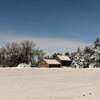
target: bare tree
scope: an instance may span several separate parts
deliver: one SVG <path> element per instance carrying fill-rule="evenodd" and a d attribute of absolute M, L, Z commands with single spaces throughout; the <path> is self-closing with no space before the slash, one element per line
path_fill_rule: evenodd
<path fill-rule="evenodd" d="M 35 62 L 34 57 L 37 56 L 39 61 L 43 58 L 44 54 L 45 53 L 41 50 L 36 49 L 35 45 L 36 47 L 36 44 L 34 42 L 30 41 L 22 41 L 24 42 L 16 43 L 17 42 L 8 43 L 2 48 L 0 50 L 0 65 L 3 66 L 12 66 L 10 67 L 15 66 L 16 66 L 21 63 L 26 63 L 27 64 L 31 62 L 33 65 Z"/>

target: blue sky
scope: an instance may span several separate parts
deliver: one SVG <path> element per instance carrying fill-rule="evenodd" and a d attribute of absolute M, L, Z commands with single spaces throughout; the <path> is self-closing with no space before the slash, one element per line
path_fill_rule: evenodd
<path fill-rule="evenodd" d="M 4 42 L 11 41 L 17 40 L 15 41 L 22 40 L 32 40 L 37 43 L 37 46 L 49 53 L 56 52 L 62 52 L 66 50 L 74 50 L 78 47 L 85 47 L 83 46 L 88 45 L 91 43 L 95 40 L 95 38 L 100 36 L 100 0 L 0 0 L 0 43 L 2 46 Z"/>

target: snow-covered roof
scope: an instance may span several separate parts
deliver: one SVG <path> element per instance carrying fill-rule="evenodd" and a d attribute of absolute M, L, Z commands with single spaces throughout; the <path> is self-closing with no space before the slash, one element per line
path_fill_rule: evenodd
<path fill-rule="evenodd" d="M 44 59 L 45 62 L 49 64 L 60 64 L 57 60 L 53 59 Z"/>
<path fill-rule="evenodd" d="M 61 60 L 70 61 L 71 60 L 68 56 L 62 55 L 58 55 L 57 57 Z"/>

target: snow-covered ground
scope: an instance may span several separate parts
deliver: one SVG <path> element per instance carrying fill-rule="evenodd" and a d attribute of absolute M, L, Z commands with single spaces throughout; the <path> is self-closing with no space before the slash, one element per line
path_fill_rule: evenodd
<path fill-rule="evenodd" d="M 87 69 L 83 69 L 59 68 L 51 68 L 53 69 L 45 68 L 20 68 L 22 69 L 16 68 L 7 68 L 5 69 L 0 69 L 0 100 L 100 100 L 100 69 L 95 68 Z"/>

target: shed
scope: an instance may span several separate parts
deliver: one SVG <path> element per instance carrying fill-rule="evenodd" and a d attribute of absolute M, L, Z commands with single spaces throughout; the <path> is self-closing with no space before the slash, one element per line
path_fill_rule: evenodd
<path fill-rule="evenodd" d="M 39 66 L 42 67 L 46 67 L 50 68 L 55 67 L 61 67 L 60 61 L 59 63 L 57 60 L 53 59 L 43 59 L 43 60 L 40 64 Z"/>
<path fill-rule="evenodd" d="M 62 55 L 57 55 L 57 58 L 56 59 L 60 62 L 62 66 L 70 66 L 72 62 L 70 58 L 68 56 Z"/>

